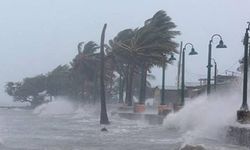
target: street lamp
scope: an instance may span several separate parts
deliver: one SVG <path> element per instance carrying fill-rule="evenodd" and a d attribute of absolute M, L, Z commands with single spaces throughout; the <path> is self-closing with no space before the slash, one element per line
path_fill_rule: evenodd
<path fill-rule="evenodd" d="M 217 80 L 217 64 L 214 58 L 212 58 L 212 59 L 214 63 L 214 89 L 216 92 Z"/>
<path fill-rule="evenodd" d="M 248 52 L 249 38 L 249 34 L 248 32 L 250 28 L 250 24 L 248 21 L 248 27 L 246 29 L 244 40 L 244 62 L 243 60 L 244 66 L 243 83 L 243 99 L 241 108 L 237 112 L 237 120 L 242 123 L 249 123 L 250 121 L 250 112 L 248 108 L 247 99 L 247 92 L 248 76 Z"/>
<path fill-rule="evenodd" d="M 159 106 L 158 107 L 158 114 L 161 115 L 165 115 L 169 112 L 171 111 L 169 110 L 167 105 L 165 103 L 165 73 L 166 63 L 169 62 L 176 60 L 176 58 L 175 58 L 173 53 L 172 53 L 170 58 L 167 61 L 166 57 L 167 56 L 163 54 L 162 61 L 162 83 L 161 98 L 161 102 Z"/>
<path fill-rule="evenodd" d="M 210 81 L 211 83 L 211 66 L 212 68 L 211 61 L 211 57 L 212 53 L 211 55 L 212 49 L 212 44 L 213 40 L 216 36 L 220 38 L 219 44 L 215 47 L 218 48 L 227 48 L 227 47 L 224 43 L 222 39 L 221 35 L 217 34 L 214 34 L 211 38 L 211 40 L 209 42 L 208 57 L 207 73 L 207 92 L 208 96 L 210 93 L 211 85 Z"/>
<path fill-rule="evenodd" d="M 167 56 L 163 55 L 162 66 L 162 88 L 161 97 L 161 101 L 160 105 L 165 105 L 165 75 L 166 61 L 166 57 Z M 171 54 L 171 56 L 168 61 L 170 62 L 176 60 L 176 57 L 175 59 L 174 54 Z"/>
<path fill-rule="evenodd" d="M 185 51 L 187 46 L 190 45 L 191 47 L 191 53 L 190 51 L 189 55 L 195 55 L 199 54 L 195 51 L 193 44 L 189 43 L 186 43 L 183 49 L 182 54 L 182 75 L 181 90 L 181 106 L 184 106 L 184 92 L 185 88 L 184 90 L 185 86 Z"/>

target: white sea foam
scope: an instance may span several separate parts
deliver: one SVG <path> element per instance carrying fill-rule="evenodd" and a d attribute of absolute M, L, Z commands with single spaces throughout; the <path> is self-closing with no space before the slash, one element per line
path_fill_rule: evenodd
<path fill-rule="evenodd" d="M 78 110 L 77 108 L 74 113 L 76 114 L 72 117 L 74 118 L 80 118 L 87 117 L 91 117 L 99 115 L 100 112 L 99 105 L 91 105 L 87 104 L 89 105 L 83 105 L 79 107 L 78 106 Z"/>
<path fill-rule="evenodd" d="M 73 113 L 76 109 L 74 105 L 74 104 L 67 100 L 62 98 L 59 98 L 51 102 L 43 104 L 34 109 L 33 113 L 35 114 L 42 115 L 42 116 L 45 115 L 58 115 L 69 114 Z"/>
<path fill-rule="evenodd" d="M 236 123 L 236 112 L 240 107 L 241 101 L 241 97 L 239 93 L 233 92 L 234 93 L 229 93 L 222 95 L 214 95 L 209 97 L 209 98 L 205 95 L 198 97 L 193 100 L 186 103 L 184 108 L 183 108 L 177 113 L 173 113 L 167 116 L 167 117 L 164 121 L 164 125 L 168 128 L 174 128 L 178 130 L 183 133 L 184 142 L 191 143 L 197 139 L 201 138 L 216 139 L 220 139 L 225 136 L 228 126 L 232 125 Z"/>

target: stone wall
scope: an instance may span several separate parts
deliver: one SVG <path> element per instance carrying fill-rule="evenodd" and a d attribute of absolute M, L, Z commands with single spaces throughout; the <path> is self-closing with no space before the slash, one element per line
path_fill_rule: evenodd
<path fill-rule="evenodd" d="M 249 147 L 250 147 L 250 129 L 249 127 L 231 126 L 230 125 L 227 135 L 227 140 L 228 142 L 233 144 L 238 145 Z"/>

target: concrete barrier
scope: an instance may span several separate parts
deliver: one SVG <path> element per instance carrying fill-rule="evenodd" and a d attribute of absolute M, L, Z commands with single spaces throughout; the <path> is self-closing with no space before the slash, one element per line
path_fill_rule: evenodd
<path fill-rule="evenodd" d="M 232 144 L 239 145 L 243 146 L 250 147 L 250 127 L 236 126 L 230 126 L 227 133 L 227 142 L 231 143 Z"/>

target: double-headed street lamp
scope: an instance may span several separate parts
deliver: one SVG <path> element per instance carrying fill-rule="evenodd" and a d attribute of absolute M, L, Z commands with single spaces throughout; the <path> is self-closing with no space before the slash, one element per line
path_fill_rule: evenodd
<path fill-rule="evenodd" d="M 224 43 L 222 39 L 221 35 L 217 34 L 214 34 L 211 38 L 211 40 L 209 42 L 208 57 L 207 73 L 207 93 L 209 96 L 211 89 L 211 66 L 212 68 L 211 62 L 212 44 L 213 40 L 216 36 L 220 38 L 219 44 L 215 47 L 218 48 L 227 48 L 227 47 Z"/>
<path fill-rule="evenodd" d="M 176 59 L 172 53 L 171 56 L 168 60 L 167 62 L 166 57 L 167 56 L 163 55 L 162 66 L 162 86 L 161 97 L 161 101 L 160 105 L 165 105 L 165 72 L 166 64 L 169 60 L 169 62 L 176 60 Z"/>
<path fill-rule="evenodd" d="M 181 106 L 185 105 L 184 104 L 184 99 L 185 91 L 184 93 L 185 87 L 185 51 L 187 46 L 190 45 L 191 47 L 191 53 L 190 51 L 189 55 L 195 55 L 199 54 L 195 51 L 193 44 L 189 43 L 186 43 L 183 49 L 182 54 L 182 74 L 181 89 Z"/>

